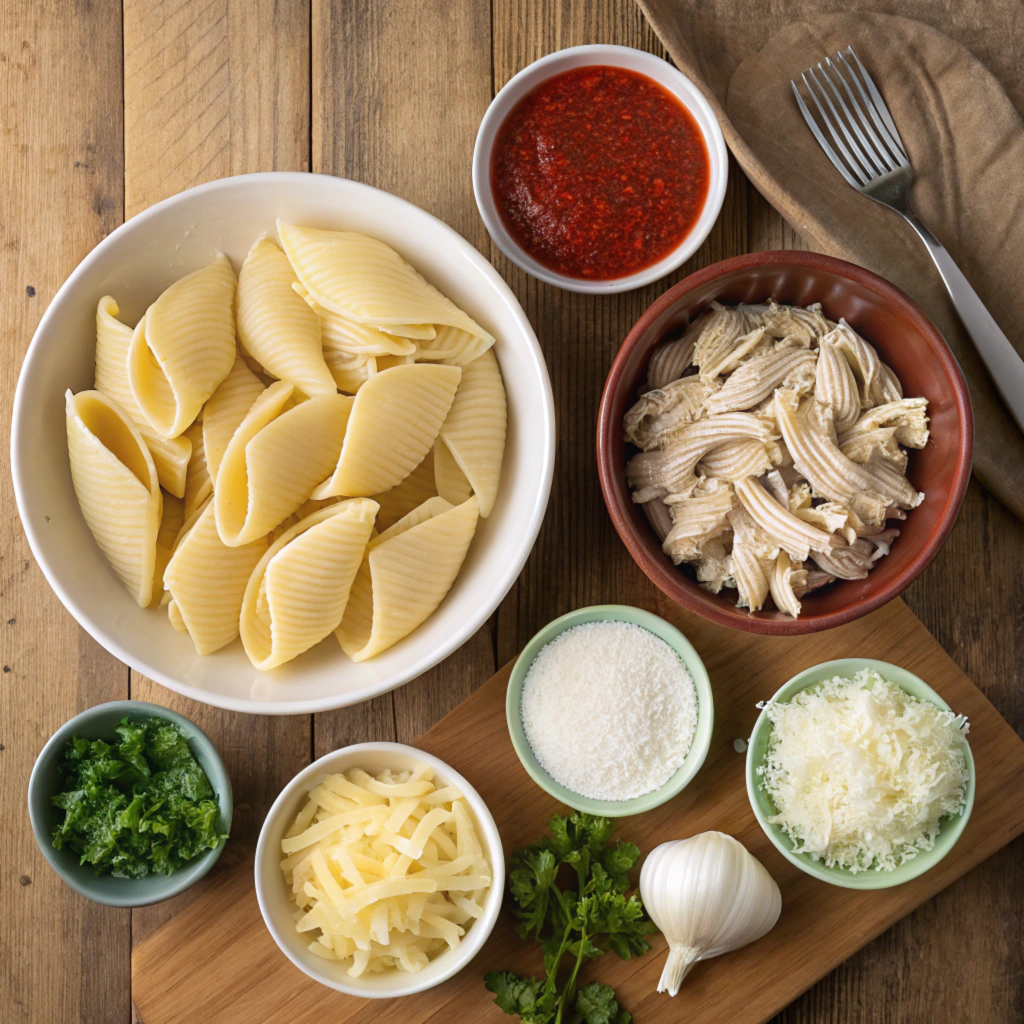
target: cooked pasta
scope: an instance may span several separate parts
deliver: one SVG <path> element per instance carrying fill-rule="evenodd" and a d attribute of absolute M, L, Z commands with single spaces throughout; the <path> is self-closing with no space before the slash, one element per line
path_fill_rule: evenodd
<path fill-rule="evenodd" d="M 202 422 L 193 422 L 182 436 L 188 441 L 191 448 L 191 454 L 187 470 L 183 509 L 185 519 L 189 519 L 207 500 L 213 494 L 213 483 L 208 464 L 205 448 L 203 426 Z"/>
<path fill-rule="evenodd" d="M 451 407 L 463 372 L 462 368 L 430 364 L 410 364 L 392 368 L 375 376 L 360 389 L 353 401 L 351 415 L 334 471 L 312 494 L 319 498 L 335 495 L 369 496 L 389 489 L 399 483 L 420 463 L 431 448 Z"/>
<path fill-rule="evenodd" d="M 475 495 L 457 507 L 439 497 L 431 498 L 369 543 L 366 555 L 353 585 L 345 615 L 336 633 L 343 650 L 355 661 L 363 661 L 389 648 L 409 634 L 433 612 L 445 597 L 461 568 L 477 525 L 479 506 Z"/>
<path fill-rule="evenodd" d="M 200 656 L 212 654 L 233 641 L 239 635 L 239 618 L 248 579 L 267 548 L 265 537 L 249 544 L 228 547 L 222 542 L 218 533 L 212 498 L 187 521 L 164 573 L 164 586 L 171 599 L 168 605 L 168 615 L 175 628 L 187 632 Z"/>
<path fill-rule="evenodd" d="M 144 608 L 151 603 L 156 559 L 156 543 L 162 515 L 162 497 L 153 459 L 139 431 L 127 412 L 99 391 L 85 391 L 74 396 L 70 390 L 66 392 L 66 420 L 72 481 L 85 519 L 98 545 L 136 602 Z"/>
<path fill-rule="evenodd" d="M 134 329 L 118 320 L 118 302 L 105 294 L 96 305 L 95 390 L 65 397 L 72 481 L 85 519 L 101 550 L 136 602 L 190 637 L 198 655 L 212 655 L 237 639 L 258 671 L 272 671 L 334 634 L 351 658 L 361 662 L 392 647 L 423 623 L 443 601 L 463 563 L 480 518 L 490 513 L 497 499 L 507 426 L 507 403 L 493 336 L 436 289 L 390 247 L 365 235 L 279 224 L 280 238 L 261 237 L 253 244 L 238 273 L 223 254 L 156 295 Z M 868 430 L 851 441 L 861 447 L 874 441 Z"/>
<path fill-rule="evenodd" d="M 167 438 L 177 437 L 195 420 L 204 404 L 231 369 L 236 351 L 233 305 L 236 280 L 230 262 L 221 254 L 213 263 L 181 279 L 165 290 L 147 311 L 135 329 L 128 356 L 128 373 L 132 391 L 144 416 L 158 433 Z"/>
<path fill-rule="evenodd" d="M 469 498 L 473 491 L 468 480 L 446 444 L 439 435 L 434 444 L 433 451 L 434 482 L 436 493 L 453 505 L 460 504 Z"/>
<path fill-rule="evenodd" d="M 184 495 L 187 466 L 191 453 L 190 443 L 186 437 L 166 438 L 156 431 L 146 418 L 134 397 L 129 380 L 127 363 L 133 330 L 116 319 L 119 313 L 118 303 L 111 296 L 104 296 L 98 303 L 96 320 L 95 389 L 118 403 L 129 415 L 137 427 L 152 455 L 161 487 L 179 499 Z"/>
<path fill-rule="evenodd" d="M 432 286 L 396 252 L 384 243 L 361 234 L 297 227 L 278 221 L 278 231 L 285 251 L 300 281 L 317 303 L 356 322 L 378 326 L 433 324 L 456 327 L 480 338 L 492 338 L 480 326 Z"/>
<path fill-rule="evenodd" d="M 220 464 L 232 437 L 256 400 L 265 389 L 263 383 L 248 367 L 242 358 L 238 355 L 226 379 L 221 383 L 206 404 L 202 417 L 202 432 L 208 470 L 211 481 L 216 479 Z"/>
<path fill-rule="evenodd" d="M 241 608 L 240 629 L 244 648 L 254 666 L 265 671 L 291 660 L 331 634 L 342 620 L 352 585 L 370 537 L 378 505 L 366 497 L 334 503 L 313 513 L 284 533 L 264 554 L 249 579 Z"/>
<path fill-rule="evenodd" d="M 802 309 L 771 301 L 764 306 L 711 304 L 680 337 L 659 346 L 650 359 L 645 390 L 624 417 L 625 440 L 639 450 L 626 465 L 626 479 L 668 555 L 677 563 L 691 563 L 698 581 L 712 592 L 734 586 L 739 607 L 758 613 L 770 596 L 777 611 L 796 617 L 804 596 L 839 579 L 863 579 L 900 532 L 887 521 L 901 519 L 925 498 L 907 480 L 908 448 L 923 448 L 929 440 L 926 398 L 904 397 L 900 382 L 871 345 L 843 320 L 833 323 L 818 304 Z"/>
<path fill-rule="evenodd" d="M 158 606 L 164 598 L 164 586 L 163 579 L 164 571 L 173 553 L 175 545 L 186 519 L 183 500 L 172 495 L 164 495 L 162 515 L 156 542 L 153 593 L 151 605 Z"/>
<path fill-rule="evenodd" d="M 440 427 L 440 437 L 454 458 L 479 501 L 481 519 L 489 516 L 496 498 L 506 440 L 507 414 L 506 396 L 494 351 L 488 350 L 476 360 L 462 368 L 462 377 L 448 414 Z"/>
<path fill-rule="evenodd" d="M 434 460 L 434 454 L 439 442 L 435 442 L 434 448 L 429 451 L 423 460 L 403 481 L 386 491 L 373 496 L 379 506 L 376 523 L 378 529 L 382 531 L 387 529 L 430 498 L 438 495 L 437 476 Z"/>
<path fill-rule="evenodd" d="M 236 315 L 238 338 L 244 349 L 272 376 L 290 383 L 307 396 L 334 394 L 337 389 L 324 360 L 320 318 L 292 288 L 297 280 L 287 257 L 271 240 L 264 238 L 256 242 L 250 250 L 239 273 L 236 297 Z"/>
<path fill-rule="evenodd" d="M 217 527 L 222 541 L 229 546 L 244 545 L 262 537 L 300 507 L 338 460 L 354 400 L 344 395 L 319 396 L 292 405 L 294 386 L 279 380 L 260 395 L 232 437 L 219 468 L 215 499 Z"/>

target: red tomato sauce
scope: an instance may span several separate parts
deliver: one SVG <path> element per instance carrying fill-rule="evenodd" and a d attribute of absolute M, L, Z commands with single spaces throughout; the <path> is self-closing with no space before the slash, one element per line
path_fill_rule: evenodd
<path fill-rule="evenodd" d="M 691 114 L 673 95 L 645 75 L 617 67 L 587 66 L 564 72 L 541 83 L 517 103 L 499 128 L 492 155 L 491 174 L 492 190 L 505 226 L 520 246 L 540 263 L 562 275 L 604 281 L 633 274 L 661 260 L 677 247 L 698 221 L 708 192 L 710 165 L 703 137 Z"/>

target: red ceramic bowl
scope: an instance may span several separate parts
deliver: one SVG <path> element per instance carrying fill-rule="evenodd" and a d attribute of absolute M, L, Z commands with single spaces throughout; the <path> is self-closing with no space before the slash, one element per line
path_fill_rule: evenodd
<path fill-rule="evenodd" d="M 599 414 L 597 449 L 599 471 L 605 502 L 618 533 L 645 574 L 672 600 L 711 621 L 746 631 L 774 635 L 796 635 L 822 630 L 853 620 L 886 603 L 907 587 L 934 557 L 954 524 L 969 480 L 973 448 L 973 422 L 968 389 L 958 365 L 938 330 L 906 295 L 876 275 L 844 261 L 807 252 L 775 251 L 742 256 L 716 263 L 685 278 L 660 297 L 636 323 L 620 349 L 607 378 Z M 773 610 L 753 613 L 735 607 L 734 589 L 716 596 L 698 584 L 690 566 L 675 567 L 663 551 L 640 506 L 632 502 L 625 476 L 625 464 L 635 450 L 623 440 L 622 416 L 635 401 L 652 353 L 661 342 L 675 337 L 686 322 L 715 299 L 725 304 L 762 302 L 772 295 L 779 303 L 805 306 L 819 301 L 830 320 L 843 317 L 876 348 L 901 381 L 906 395 L 928 397 L 931 438 L 925 449 L 911 452 L 907 477 L 926 497 L 918 508 L 910 510 L 890 551 L 863 581 L 838 581 L 804 597 L 798 620 Z"/>

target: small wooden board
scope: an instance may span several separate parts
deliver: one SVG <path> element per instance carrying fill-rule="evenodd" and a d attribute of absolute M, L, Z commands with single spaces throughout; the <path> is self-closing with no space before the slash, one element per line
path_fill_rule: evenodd
<path fill-rule="evenodd" d="M 739 838 L 766 866 L 781 886 L 784 910 L 776 928 L 755 944 L 697 966 L 675 999 L 654 992 L 665 958 L 664 940 L 657 935 L 649 954 L 624 963 L 608 953 L 589 972 L 615 988 L 621 1003 L 642 1024 L 685 1021 L 689 1024 L 752 1024 L 765 1021 L 866 943 L 1024 831 L 1020 781 L 1024 774 L 1024 744 L 968 677 L 964 675 L 902 601 L 897 600 L 865 618 L 828 632 L 793 638 L 775 638 L 728 631 L 680 610 L 674 619 L 705 660 L 715 696 L 715 729 L 708 758 L 697 777 L 680 796 L 650 813 L 622 821 L 618 834 L 637 843 L 645 853 L 661 842 L 715 828 Z M 733 739 L 748 736 L 758 713 L 755 706 L 795 673 L 824 660 L 864 655 L 899 664 L 928 681 L 956 712 L 968 715 L 977 775 L 976 804 L 966 831 L 949 855 L 926 875 L 897 888 L 866 893 L 829 886 L 798 871 L 778 854 L 756 824 L 745 791 L 744 756 L 734 750 Z M 318 1024 L 322 1021 L 397 1024 L 491 1022 L 506 1021 L 482 983 L 484 971 L 505 969 L 537 974 L 541 969 L 538 943 L 519 941 L 505 912 L 479 956 L 457 976 L 438 988 L 400 1001 L 366 1001 L 343 996 L 308 979 L 279 952 L 262 922 L 254 893 L 251 858 L 221 874 L 205 893 L 141 944 L 133 954 L 133 998 L 145 1024 L 209 1021 L 219 1024 Z M 419 745 L 451 764 L 477 787 L 496 818 L 507 852 L 540 836 L 558 805 L 533 784 L 515 757 L 505 723 L 504 700 L 509 664 L 421 738 Z"/>

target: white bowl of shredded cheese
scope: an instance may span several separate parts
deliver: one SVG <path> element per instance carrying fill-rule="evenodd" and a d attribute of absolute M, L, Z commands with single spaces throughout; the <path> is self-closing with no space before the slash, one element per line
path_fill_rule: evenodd
<path fill-rule="evenodd" d="M 792 677 L 762 708 L 747 749 L 747 790 L 756 818 L 770 840 L 789 861 L 819 879 L 845 888 L 878 889 L 895 886 L 925 873 L 948 853 L 965 828 L 975 797 L 975 766 L 966 737 L 969 726 L 925 682 L 898 666 L 864 657 L 822 663 Z"/>
<path fill-rule="evenodd" d="M 439 758 L 408 745 L 388 742 L 367 742 L 338 749 L 304 768 L 281 792 L 268 813 L 260 833 L 255 860 L 256 894 L 263 919 L 280 950 L 306 975 L 337 991 L 365 998 L 393 998 L 423 992 L 451 978 L 475 957 L 492 931 L 501 906 L 505 877 L 501 838 L 486 804 L 469 782 Z M 310 901 L 300 910 L 284 872 L 299 871 L 297 862 L 318 850 L 320 860 L 305 885 L 324 902 L 322 925 L 310 922 Z M 333 952 L 323 949 L 324 938 L 338 928 L 355 938 L 342 950 L 334 933 Z M 424 951 L 418 937 L 442 938 L 454 923 L 461 937 L 448 944 L 433 941 Z M 475 876 L 464 885 L 447 884 L 462 872 L 461 863 Z M 395 848 L 378 871 L 372 861 L 391 847 Z M 420 882 L 430 879 L 437 881 L 437 899 Z M 374 828 L 369 822 L 379 808 L 385 813 Z M 382 880 L 394 889 L 385 893 L 369 891 L 381 888 Z M 310 815 L 311 804 L 318 805 L 326 814 Z M 455 914 L 458 906 L 469 906 L 471 914 Z M 375 920 L 373 909 L 384 909 L 383 920 Z M 341 919 L 351 911 L 353 930 Z M 408 848 L 436 846 L 433 853 Z M 437 907 L 438 902 L 448 904 L 449 914 Z M 431 783 L 415 788 L 419 779 Z M 316 842 L 305 846 L 304 836 Z"/>
<path fill-rule="evenodd" d="M 658 616 L 631 606 L 603 605 L 580 609 L 553 621 L 526 645 L 510 677 L 506 706 L 509 729 L 518 756 L 535 783 L 559 800 L 578 810 L 611 818 L 646 812 L 677 795 L 699 771 L 709 749 L 713 723 L 713 701 L 707 672 L 697 652 L 679 630 Z"/>

